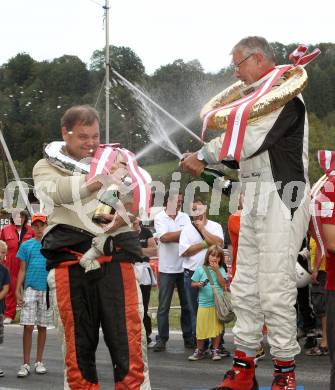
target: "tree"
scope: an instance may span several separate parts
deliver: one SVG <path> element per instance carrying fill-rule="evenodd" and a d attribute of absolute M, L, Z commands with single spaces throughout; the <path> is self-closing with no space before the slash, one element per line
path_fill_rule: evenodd
<path fill-rule="evenodd" d="M 114 46 L 110 46 L 110 50 L 111 56 L 110 60 L 112 69 L 114 69 L 124 77 L 132 82 L 142 82 L 145 74 L 145 69 L 143 64 L 141 60 L 132 49 L 123 46 L 119 47 Z M 105 49 L 94 51 L 90 61 L 90 70 L 102 73 L 105 69 Z"/>
<path fill-rule="evenodd" d="M 18 86 L 22 86 L 28 81 L 32 78 L 35 61 L 31 58 L 29 54 L 23 53 L 18 53 L 15 57 L 11 58 L 8 62 L 4 67 L 7 80 L 7 85 L 13 84 L 17 84 Z"/>
<path fill-rule="evenodd" d="M 88 92 L 89 82 L 89 72 L 86 67 L 86 64 L 76 56 L 65 55 L 54 60 L 49 64 L 48 75 L 48 85 L 54 96 L 59 95 L 82 96 Z"/>

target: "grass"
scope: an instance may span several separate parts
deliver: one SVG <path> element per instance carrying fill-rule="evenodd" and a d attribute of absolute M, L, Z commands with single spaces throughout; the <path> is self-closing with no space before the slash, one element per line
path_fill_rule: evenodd
<path fill-rule="evenodd" d="M 171 330 L 180 330 L 180 308 L 178 295 L 176 289 L 173 294 L 169 316 L 169 324 Z M 152 320 L 152 327 L 157 329 L 157 321 L 156 314 L 157 316 L 158 299 L 158 288 L 154 286 L 151 290 L 150 302 L 149 307 L 149 314 Z M 234 326 L 234 321 L 225 325 L 226 330 Z"/>
<path fill-rule="evenodd" d="M 169 324 L 171 330 L 180 330 L 180 307 L 178 295 L 176 288 L 173 294 L 169 316 Z M 152 326 L 154 329 L 157 328 L 157 319 L 158 297 L 158 287 L 152 287 L 151 292 L 149 308 L 149 315 L 152 320 Z M 16 313 L 15 320 L 14 318 L 13 323 L 20 323 L 20 308 L 17 308 Z M 226 324 L 226 328 L 233 328 L 234 323 Z"/>
<path fill-rule="evenodd" d="M 159 180 L 165 182 L 166 178 L 170 177 L 172 173 L 178 170 L 178 161 L 176 160 L 172 160 L 174 161 L 170 161 L 156 164 L 150 165 L 144 167 L 150 174 L 152 177 L 154 181 Z"/>

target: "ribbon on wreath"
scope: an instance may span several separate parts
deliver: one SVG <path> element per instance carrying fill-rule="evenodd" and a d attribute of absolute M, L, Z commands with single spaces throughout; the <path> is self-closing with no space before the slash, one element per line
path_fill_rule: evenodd
<path fill-rule="evenodd" d="M 227 128 L 222 147 L 219 156 L 219 161 L 226 159 L 239 161 L 244 140 L 248 116 L 250 111 L 255 103 L 263 96 L 267 94 L 283 75 L 286 72 L 293 67 L 298 65 L 305 66 L 318 56 L 322 52 L 318 49 L 314 49 L 312 53 L 307 54 L 308 47 L 305 45 L 299 45 L 299 47 L 290 54 L 289 59 L 293 61 L 294 65 L 277 66 L 272 73 L 269 78 L 264 81 L 255 91 L 233 102 L 215 109 L 207 113 L 204 118 L 202 130 L 202 139 L 204 139 L 205 132 L 209 121 L 217 112 L 223 109 L 232 109 L 229 115 Z"/>
<path fill-rule="evenodd" d="M 128 150 L 124 148 L 119 144 L 102 144 L 97 149 L 92 159 L 89 173 L 87 177 L 87 182 L 93 179 L 97 176 L 108 176 L 112 167 L 116 160 L 118 154 L 122 155 L 126 165 L 129 175 L 131 179 L 130 190 L 133 191 L 134 199 L 132 211 L 135 215 L 139 211 L 145 211 L 148 215 L 149 211 L 151 198 L 151 191 L 150 182 L 147 176 L 143 174 L 143 170 L 138 165 L 134 154 Z"/>

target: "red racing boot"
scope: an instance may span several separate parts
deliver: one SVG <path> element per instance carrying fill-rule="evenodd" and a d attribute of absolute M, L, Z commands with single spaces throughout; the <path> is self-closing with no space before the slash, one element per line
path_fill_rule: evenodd
<path fill-rule="evenodd" d="M 275 369 L 273 374 L 274 378 L 271 389 L 274 390 L 296 390 L 295 369 L 295 360 L 287 361 L 283 361 L 274 359 L 274 367 Z"/>
<path fill-rule="evenodd" d="M 224 377 L 223 381 L 220 385 L 216 387 L 210 390 L 258 390 L 259 388 L 258 384 L 255 377 L 255 368 L 254 357 L 247 357 L 245 353 L 237 350 L 235 352 L 232 369 L 227 372 Z"/>

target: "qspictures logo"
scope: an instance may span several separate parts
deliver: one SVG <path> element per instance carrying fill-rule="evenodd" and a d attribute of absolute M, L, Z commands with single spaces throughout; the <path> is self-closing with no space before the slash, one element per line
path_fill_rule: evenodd
<path fill-rule="evenodd" d="M 260 387 L 259 390 L 271 390 L 271 386 L 267 387 Z M 298 386 L 297 385 L 296 390 L 303 390 L 305 389 L 304 386 Z"/>
<path fill-rule="evenodd" d="M 259 387 L 259 390 L 271 390 L 271 386 L 267 386 L 269 387 Z M 298 386 L 297 385 L 296 390 L 305 390 L 305 387 L 303 386 Z M 207 390 L 209 389 L 201 388 L 195 388 L 193 389 L 190 390 Z"/>

